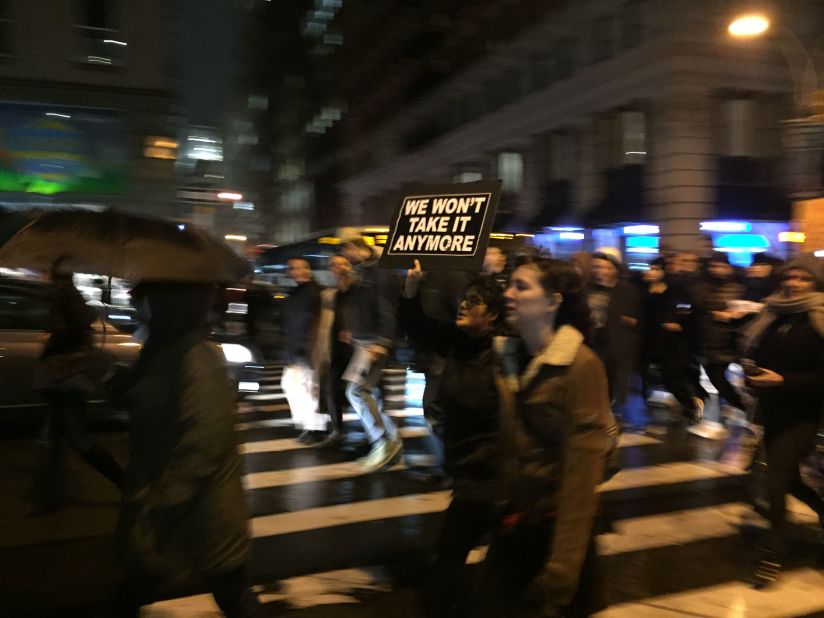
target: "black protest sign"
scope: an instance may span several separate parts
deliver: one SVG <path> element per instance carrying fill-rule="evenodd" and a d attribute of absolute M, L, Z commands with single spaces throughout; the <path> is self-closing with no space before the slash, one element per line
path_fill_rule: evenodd
<path fill-rule="evenodd" d="M 403 192 L 381 260 L 380 265 L 386 268 L 411 268 L 414 259 L 419 259 L 424 270 L 464 270 L 477 271 L 481 269 L 500 194 L 501 181 L 410 187 Z"/>

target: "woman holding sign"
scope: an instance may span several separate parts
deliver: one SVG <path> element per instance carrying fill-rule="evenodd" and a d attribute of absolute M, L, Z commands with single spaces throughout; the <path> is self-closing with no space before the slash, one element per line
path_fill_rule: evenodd
<path fill-rule="evenodd" d="M 482 606 L 489 616 L 524 616 L 589 615 L 588 580 L 594 556 L 593 526 L 598 506 L 596 486 L 603 481 L 610 444 L 609 433 L 614 424 L 610 409 L 606 374 L 602 363 L 586 342 L 592 326 L 584 282 L 570 263 L 544 258 L 529 258 L 514 271 L 504 295 L 506 322 L 518 331 L 521 338 L 495 342 L 501 364 L 501 480 L 500 495 L 505 511 L 495 532 L 487 560 L 490 583 L 484 590 L 495 596 Z"/>
<path fill-rule="evenodd" d="M 416 259 L 414 269 L 408 270 L 399 316 L 401 324 L 413 342 L 436 352 L 446 360 L 436 399 L 444 414 L 443 431 L 446 470 L 454 481 L 454 494 L 440 531 L 436 572 L 433 578 L 435 585 L 434 615 L 451 616 L 468 615 L 465 605 L 467 597 L 464 575 L 467 555 L 493 527 L 495 508 L 495 488 L 499 468 L 498 447 L 499 401 L 495 377 L 497 363 L 492 338 L 499 332 L 503 315 L 503 297 L 499 286 L 488 277 L 482 277 L 469 284 L 460 298 L 457 315 L 452 322 L 430 319 L 424 312 L 418 288 L 423 274 Z"/>

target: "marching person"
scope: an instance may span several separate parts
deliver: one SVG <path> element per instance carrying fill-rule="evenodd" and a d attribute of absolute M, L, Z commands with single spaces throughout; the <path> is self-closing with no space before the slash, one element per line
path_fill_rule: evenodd
<path fill-rule="evenodd" d="M 627 400 L 630 379 L 638 367 L 642 328 L 642 309 L 640 295 L 636 287 L 621 278 L 621 262 L 618 253 L 605 248 L 592 254 L 590 264 L 590 284 L 588 292 L 588 302 L 594 323 L 593 348 L 603 362 L 607 373 L 611 395 L 617 412 L 622 409 Z"/>
<path fill-rule="evenodd" d="M 763 586 L 776 579 L 786 555 L 789 528 L 786 516 L 786 495 L 790 494 L 808 505 L 818 515 L 819 523 L 824 528 L 824 501 L 818 493 L 802 481 L 799 471 L 799 463 L 814 447 L 824 400 L 824 268 L 820 260 L 809 253 L 790 260 L 780 271 L 780 291 L 766 298 L 766 308 L 748 326 L 745 332 L 744 350 L 752 363 L 744 363 L 748 384 L 753 390 L 758 400 L 757 417 L 763 423 L 767 465 L 766 472 L 767 492 L 770 508 L 770 537 L 763 549 L 763 556 L 756 574 L 756 585 Z"/>
<path fill-rule="evenodd" d="M 679 309 L 681 299 L 678 289 L 668 283 L 665 276 L 665 259 L 660 257 L 650 263 L 649 268 L 643 274 L 643 280 L 646 285 L 643 297 L 645 331 L 644 342 L 644 363 L 645 381 L 648 388 L 651 365 L 657 366 L 665 388 L 680 404 L 682 413 L 690 423 L 700 422 L 703 415 L 704 401 L 693 389 L 686 368 L 689 362 L 689 342 L 687 335 L 689 324 L 689 310 Z"/>
<path fill-rule="evenodd" d="M 488 277 L 479 277 L 468 285 L 461 296 L 456 316 L 451 323 L 426 317 L 419 291 L 419 283 L 424 275 L 417 260 L 408 272 L 398 319 L 413 343 L 421 343 L 444 359 L 444 371 L 435 398 L 442 413 L 442 433 L 445 449 L 445 469 L 453 481 L 454 493 L 439 534 L 436 569 L 432 579 L 435 585 L 434 616 L 466 615 L 468 599 L 465 566 L 467 555 L 492 528 L 496 506 L 495 483 L 498 471 L 499 401 L 495 377 L 497 360 L 492 343 L 503 322 L 503 297 L 497 282 Z"/>
<path fill-rule="evenodd" d="M 354 350 L 352 358 L 342 378 L 348 382 L 346 393 L 349 402 L 359 417 L 371 444 L 370 454 L 357 461 L 367 473 L 381 468 L 395 459 L 402 449 L 402 443 L 390 418 L 382 411 L 373 391 L 381 382 L 383 369 L 387 366 L 396 331 L 396 288 L 389 273 L 378 268 L 379 251 L 371 248 L 355 228 L 343 228 L 337 232 L 341 242 L 341 253 L 354 266 L 355 280 L 349 291 L 346 322 L 350 330 Z"/>
<path fill-rule="evenodd" d="M 588 614 L 593 597 L 591 573 L 595 556 L 593 538 L 594 521 L 598 508 L 597 485 L 603 481 L 610 444 L 608 433 L 615 426 L 610 409 L 607 379 L 603 363 L 586 343 L 592 326 L 585 284 L 570 263 L 544 258 L 531 258 L 516 268 L 504 295 L 506 320 L 521 336 L 495 345 L 501 354 L 501 428 L 502 440 L 500 497 L 504 505 L 504 515 L 493 538 L 487 561 L 496 600 L 483 604 L 488 616 L 547 616 Z"/>
<path fill-rule="evenodd" d="M 54 263 L 51 274 L 49 333 L 36 375 L 36 381 L 49 403 L 46 431 L 48 443 L 40 508 L 42 514 L 57 510 L 62 502 L 63 440 L 90 465 L 115 485 L 119 485 L 123 470 L 109 451 L 90 437 L 87 428 L 87 400 L 97 378 L 102 378 L 106 368 L 97 366 L 101 361 L 92 344 L 92 328 L 96 315 L 73 284 L 72 273 L 65 270 L 61 261 Z"/>
<path fill-rule="evenodd" d="M 241 480 L 242 468 L 234 431 L 236 394 L 219 353 L 207 340 L 207 322 L 214 289 L 210 284 L 178 283 L 140 283 L 133 292 L 139 320 L 148 325 L 148 337 L 135 367 L 114 387 L 113 398 L 124 406 L 130 415 L 129 458 L 123 481 L 124 496 L 116 536 L 119 562 L 123 572 L 115 600 L 117 616 L 138 616 L 141 605 L 154 601 L 163 586 L 188 573 L 211 592 L 225 616 L 232 618 L 252 618 L 260 615 L 259 603 L 250 588 L 246 569 L 249 545 L 246 502 Z"/>
<path fill-rule="evenodd" d="M 735 279 L 735 272 L 726 254 L 714 251 L 707 259 L 705 278 L 697 285 L 696 292 L 697 302 L 699 306 L 699 329 L 706 374 L 720 396 L 728 405 L 740 410 L 745 410 L 745 405 L 740 395 L 726 377 L 726 371 L 729 364 L 737 360 L 735 333 L 737 322 L 746 315 L 730 309 L 729 302 L 743 299 L 744 287 Z"/>
<path fill-rule="evenodd" d="M 286 361 L 281 380 L 281 386 L 289 404 L 291 415 L 296 428 L 302 431 L 296 440 L 305 444 L 314 444 L 320 440 L 326 428 L 326 418 L 319 413 L 318 392 L 319 392 L 317 372 L 313 362 L 313 350 L 316 343 L 318 323 L 321 307 L 320 286 L 314 281 L 309 261 L 302 257 L 292 257 L 287 262 L 287 272 L 296 285 L 284 303 L 283 322 L 286 341 Z"/>
<path fill-rule="evenodd" d="M 324 289 L 321 293 L 322 306 L 315 363 L 320 369 L 322 391 L 330 418 L 331 431 L 327 437 L 316 446 L 322 449 L 335 448 L 344 444 L 346 435 L 343 422 L 343 414 L 348 405 L 346 394 L 346 383 L 343 379 L 343 375 L 352 357 L 353 352 L 351 331 L 346 323 L 347 307 L 349 300 L 349 291 L 353 281 L 353 273 L 351 263 L 342 255 L 332 255 L 328 261 L 329 268 L 335 278 L 335 286 Z"/>

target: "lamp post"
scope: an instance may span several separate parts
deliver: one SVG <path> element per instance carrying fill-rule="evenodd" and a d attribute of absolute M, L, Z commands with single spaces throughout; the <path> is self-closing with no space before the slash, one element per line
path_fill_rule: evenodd
<path fill-rule="evenodd" d="M 788 191 L 794 201 L 793 218 L 798 228 L 806 234 L 807 243 L 806 250 L 824 249 L 824 85 L 820 80 L 824 73 L 824 37 L 819 38 L 812 46 L 808 46 L 785 24 L 780 21 L 773 23 L 768 14 L 763 12 L 749 12 L 740 14 L 730 21 L 727 30 L 729 36 L 739 40 L 751 40 L 763 37 L 773 29 L 777 30 L 775 40 L 779 49 L 786 61 L 792 77 L 795 118 L 784 121 L 784 138 L 787 157 Z"/>

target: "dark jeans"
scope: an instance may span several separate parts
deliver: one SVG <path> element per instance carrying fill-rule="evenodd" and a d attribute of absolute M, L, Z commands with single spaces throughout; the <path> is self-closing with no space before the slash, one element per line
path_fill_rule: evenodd
<path fill-rule="evenodd" d="M 87 396 L 85 391 L 77 390 L 51 391 L 48 395 L 50 407 L 47 419 L 46 435 L 48 444 L 44 474 L 44 492 L 43 501 L 47 504 L 54 504 L 60 501 L 61 497 L 64 458 L 63 447 L 64 442 L 83 459 L 103 476 L 118 486 L 122 476 L 122 469 L 108 450 L 95 442 L 89 435 L 86 428 L 86 418 Z"/>
<path fill-rule="evenodd" d="M 741 410 L 745 410 L 746 406 L 738 393 L 726 377 L 726 371 L 729 363 L 709 363 L 704 366 L 709 380 L 718 391 L 720 397 L 730 405 Z"/>
<path fill-rule="evenodd" d="M 205 578 L 206 588 L 213 596 L 217 605 L 227 618 L 261 618 L 265 615 L 257 597 L 251 589 L 246 568 L 241 568 L 229 572 L 212 575 Z M 116 618 L 137 618 L 140 613 L 140 606 L 156 601 L 153 596 L 163 583 L 151 577 L 132 573 L 123 579 L 116 592 L 113 611 Z"/>
<path fill-rule="evenodd" d="M 346 394 L 346 383 L 341 379 L 351 359 L 353 351 L 351 345 L 340 342 L 332 342 L 330 362 L 324 381 L 324 386 L 327 407 L 329 412 L 333 431 L 344 432 L 343 415 L 348 406 L 348 402 Z"/>
<path fill-rule="evenodd" d="M 537 523 L 517 526 L 513 531 L 496 533 L 487 559 L 488 567 L 488 577 L 484 583 L 478 615 L 487 618 L 497 618 L 502 616 L 522 618 L 539 618 L 547 615 L 552 608 L 522 602 L 522 598 L 530 583 L 542 570 L 550 553 L 554 529 L 554 520 L 545 520 Z M 557 609 L 558 615 L 573 618 L 588 616 L 604 607 L 594 534 L 590 538 L 586 556 L 579 575 L 578 588 L 569 605 Z"/>
<path fill-rule="evenodd" d="M 438 540 L 436 569 L 433 578 L 433 604 L 430 615 L 444 618 L 471 614 L 471 600 L 476 596 L 474 588 L 468 578 L 466 560 L 471 550 L 479 544 L 485 535 L 494 529 L 496 509 L 492 503 L 476 501 L 455 497 L 445 513 Z"/>
<path fill-rule="evenodd" d="M 685 414 L 689 414 L 695 410 L 695 403 L 692 398 L 700 396 L 694 388 L 690 375 L 686 367 L 686 359 L 682 356 L 674 354 L 651 359 L 651 363 L 657 365 L 664 388 L 677 400 Z"/>
<path fill-rule="evenodd" d="M 773 545 L 772 549 L 780 551 L 786 546 L 788 527 L 786 516 L 786 495 L 789 493 L 809 506 L 824 520 L 824 501 L 815 490 L 804 484 L 800 476 L 799 465 L 801 461 L 812 449 L 816 439 L 817 425 L 811 422 L 800 421 L 773 431 L 767 425 L 765 433 L 767 468 L 766 476 L 767 490 L 770 507 L 771 539 Z"/>

